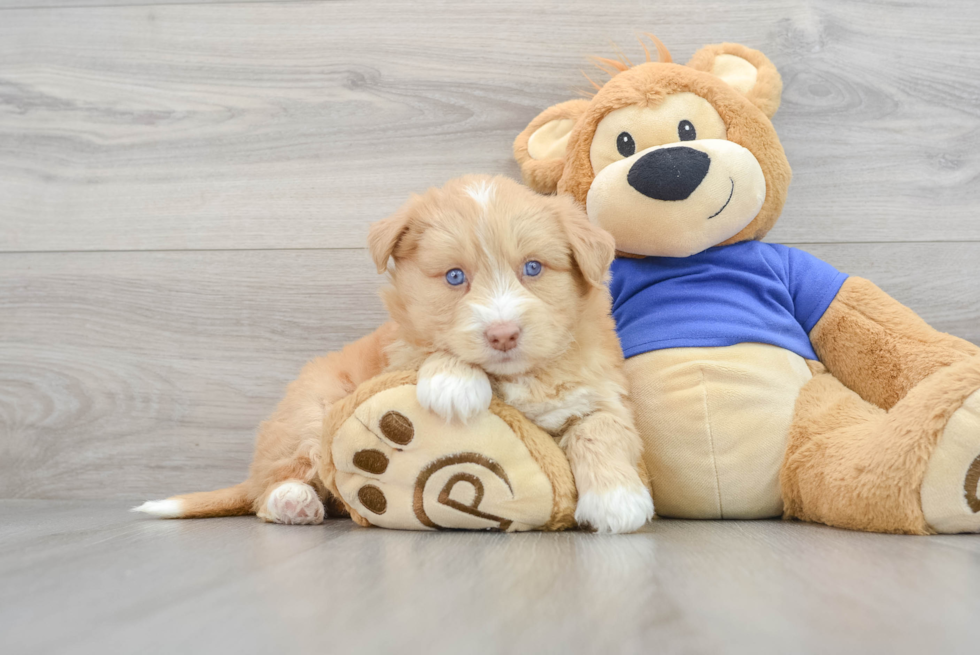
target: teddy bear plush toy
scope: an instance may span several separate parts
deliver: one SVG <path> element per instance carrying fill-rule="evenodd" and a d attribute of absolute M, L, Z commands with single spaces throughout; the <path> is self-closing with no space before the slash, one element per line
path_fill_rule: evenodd
<path fill-rule="evenodd" d="M 781 78 L 772 63 L 760 52 L 735 44 L 710 45 L 698 51 L 687 65 L 675 65 L 663 45 L 654 38 L 659 57 L 634 66 L 626 61 L 598 60 L 612 77 L 589 99 L 570 100 L 545 110 L 517 137 L 513 148 L 527 184 L 539 192 L 568 194 L 585 208 L 591 220 L 614 235 L 619 255 L 612 267 L 613 310 L 658 515 L 667 517 L 752 519 L 784 516 L 858 530 L 912 534 L 980 532 L 980 347 L 934 329 L 867 280 L 848 276 L 803 251 L 761 241 L 780 216 L 792 174 L 771 119 L 780 104 Z M 319 478 L 344 511 L 361 524 L 406 529 L 560 530 L 574 525 L 575 490 L 567 463 L 553 440 L 500 400 L 475 424 L 448 427 L 417 405 L 414 374 L 396 372 L 367 381 L 329 414 L 324 426 Z"/>
<path fill-rule="evenodd" d="M 628 61 L 598 60 L 612 77 L 590 98 L 559 103 L 538 115 L 517 138 L 513 147 L 526 183 L 539 192 L 569 194 L 586 209 L 591 220 L 614 235 L 618 250 L 611 282 L 617 328 L 625 356 L 638 428 L 643 436 L 657 514 L 669 517 L 746 519 L 784 516 L 858 530 L 913 534 L 980 532 L 980 347 L 937 331 L 866 279 L 847 276 L 804 251 L 760 241 L 779 219 L 792 174 L 771 118 L 780 104 L 782 84 L 775 66 L 760 52 L 732 43 L 702 47 L 686 65 L 678 65 L 655 38 L 659 60 L 632 65 Z"/>

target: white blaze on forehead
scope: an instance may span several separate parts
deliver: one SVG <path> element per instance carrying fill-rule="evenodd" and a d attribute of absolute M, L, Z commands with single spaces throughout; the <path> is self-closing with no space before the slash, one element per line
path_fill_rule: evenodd
<path fill-rule="evenodd" d="M 527 300 L 515 275 L 507 269 L 507 263 L 499 260 L 502 255 L 497 248 L 491 246 L 494 240 L 494 231 L 486 213 L 482 213 L 477 224 L 476 236 L 492 270 L 492 281 L 489 288 L 482 294 L 475 294 L 478 299 L 468 302 L 473 314 L 471 329 L 481 332 L 494 323 L 513 321 L 520 325 L 524 306 Z M 492 181 L 480 181 L 466 187 L 466 193 L 475 200 L 482 210 L 486 210 L 494 198 L 495 186 Z"/>
<path fill-rule="evenodd" d="M 481 182 L 472 184 L 466 188 L 466 193 L 478 203 L 484 210 L 489 204 L 493 198 L 495 190 L 493 182 L 482 181 Z"/>

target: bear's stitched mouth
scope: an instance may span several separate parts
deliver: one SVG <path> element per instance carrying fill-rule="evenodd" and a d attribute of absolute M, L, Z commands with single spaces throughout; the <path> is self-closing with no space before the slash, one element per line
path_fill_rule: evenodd
<path fill-rule="evenodd" d="M 719 215 L 728 205 L 733 197 L 734 189 L 735 184 L 733 178 L 730 178 L 731 186 L 730 194 L 728 198 L 722 207 L 716 212 L 710 216 L 706 219 L 709 220 Z"/>

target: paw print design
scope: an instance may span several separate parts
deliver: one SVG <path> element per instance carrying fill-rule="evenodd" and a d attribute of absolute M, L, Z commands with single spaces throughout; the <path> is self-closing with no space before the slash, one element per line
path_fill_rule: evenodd
<path fill-rule="evenodd" d="M 358 406 L 335 434 L 331 449 L 337 471 L 336 482 L 342 497 L 359 515 L 375 526 L 400 529 L 473 529 L 511 531 L 538 529 L 550 520 L 553 507 L 552 485 L 517 434 L 499 417 L 488 410 L 464 425 L 448 423 L 419 405 L 413 384 L 383 390 Z"/>

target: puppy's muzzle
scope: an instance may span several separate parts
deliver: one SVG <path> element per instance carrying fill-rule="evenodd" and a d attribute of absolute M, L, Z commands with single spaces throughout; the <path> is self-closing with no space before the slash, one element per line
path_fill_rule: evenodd
<path fill-rule="evenodd" d="M 708 173 L 711 161 L 707 153 L 688 147 L 669 147 L 652 151 L 639 158 L 628 171 L 627 180 L 630 186 L 640 193 L 652 199 L 666 201 L 678 201 L 685 200 L 697 189 Z"/>

